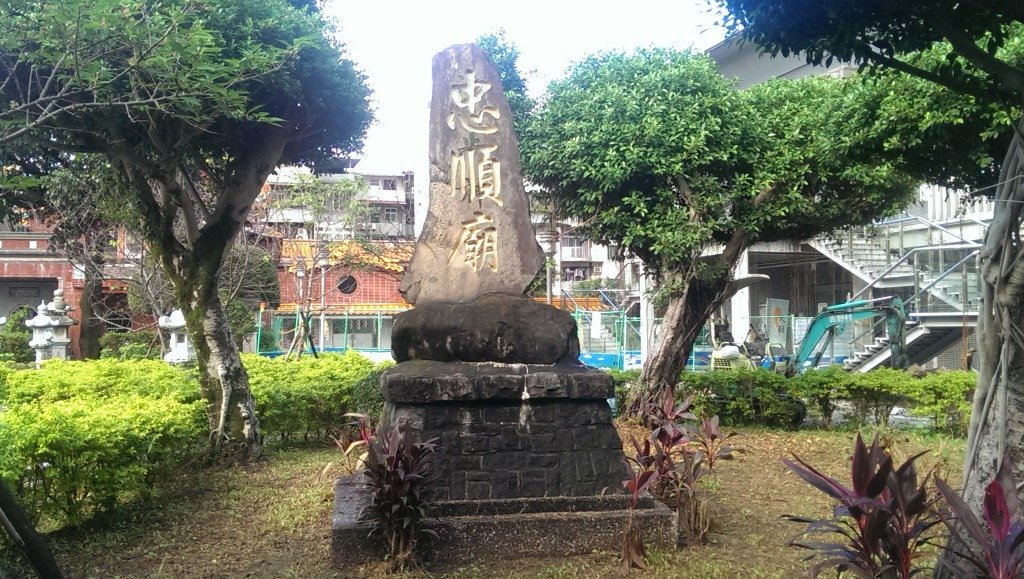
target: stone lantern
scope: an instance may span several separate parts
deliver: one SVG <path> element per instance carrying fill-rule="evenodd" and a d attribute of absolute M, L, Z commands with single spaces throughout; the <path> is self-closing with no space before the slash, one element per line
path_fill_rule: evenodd
<path fill-rule="evenodd" d="M 43 361 L 50 359 L 67 359 L 69 355 L 70 339 L 69 328 L 78 322 L 66 315 L 73 309 L 65 303 L 63 290 L 58 289 L 54 293 L 54 299 L 48 304 L 44 302 L 39 305 L 36 316 L 26 321 L 26 326 L 32 330 L 33 336 L 29 343 L 36 353 L 36 363 L 37 369 Z"/>
<path fill-rule="evenodd" d="M 169 363 L 187 363 L 195 360 L 195 353 L 185 328 L 186 324 L 181 309 L 174 309 L 169 316 L 162 316 L 157 320 L 160 328 L 166 330 L 170 333 L 168 353 L 162 358 Z"/>

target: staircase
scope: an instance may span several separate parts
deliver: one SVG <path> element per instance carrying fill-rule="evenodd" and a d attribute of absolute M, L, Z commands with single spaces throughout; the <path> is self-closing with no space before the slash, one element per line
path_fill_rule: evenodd
<path fill-rule="evenodd" d="M 852 299 L 875 297 L 890 294 L 902 296 L 907 306 L 906 348 L 910 364 L 924 364 L 954 344 L 976 325 L 980 296 L 976 257 L 981 245 L 978 240 L 965 238 L 945 227 L 917 217 L 908 217 L 871 228 L 853 228 L 832 237 L 812 240 L 809 245 L 867 284 Z M 852 346 L 856 352 L 846 360 L 844 367 L 850 371 L 864 372 L 887 364 L 891 354 L 884 322 L 855 337 Z M 916 244 L 904 239 L 907 220 L 913 224 L 915 236 L 926 243 Z M 894 237 L 894 224 L 899 224 L 899 235 Z"/>

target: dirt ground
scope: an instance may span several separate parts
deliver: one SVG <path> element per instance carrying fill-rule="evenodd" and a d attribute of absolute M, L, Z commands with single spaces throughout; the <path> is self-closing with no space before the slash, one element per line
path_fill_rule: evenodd
<path fill-rule="evenodd" d="M 333 479 L 343 471 L 336 449 L 277 451 L 266 464 L 188 473 L 165 487 L 157 501 L 87 529 L 50 534 L 58 559 L 70 578 L 167 577 L 227 578 L 244 577 L 376 577 L 386 574 L 383 564 L 341 571 L 329 568 L 330 518 Z M 742 430 L 736 444 L 742 449 L 734 461 L 722 461 L 704 481 L 713 523 L 709 545 L 650 553 L 651 569 L 640 575 L 651 577 L 763 577 L 806 576 L 805 551 L 785 545 L 801 528 L 780 518 L 784 514 L 819 515 L 829 512 L 830 502 L 787 470 L 779 459 L 794 453 L 833 476 L 847 480 L 853 432 Z M 619 577 L 618 556 L 611 552 L 595 552 L 588 555 L 471 565 L 455 568 L 427 568 L 405 575 L 411 577 Z M 918 465 L 923 471 L 934 467 L 950 481 L 958 481 L 964 446 L 963 441 L 912 434 L 890 433 L 886 438 L 898 460 L 920 450 L 931 449 Z M 9 552 L 0 550 L 0 569 L 9 577 L 32 576 Z M 620 433 L 643 431 L 620 425 Z"/>

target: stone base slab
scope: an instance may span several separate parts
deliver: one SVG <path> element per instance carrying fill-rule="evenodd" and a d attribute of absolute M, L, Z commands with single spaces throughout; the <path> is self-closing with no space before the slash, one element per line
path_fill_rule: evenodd
<path fill-rule="evenodd" d="M 598 549 L 616 551 L 621 548 L 622 533 L 629 516 L 627 498 L 622 495 L 582 497 L 552 497 L 486 500 L 444 501 L 435 505 L 432 518 L 425 525 L 436 533 L 437 537 L 423 536 L 417 548 L 423 560 L 442 563 L 459 563 L 527 557 L 582 554 Z M 371 525 L 357 519 L 367 499 L 365 489 L 352 478 L 342 478 L 337 481 L 332 526 L 331 556 L 333 565 L 337 570 L 384 559 L 387 541 L 381 536 L 370 536 Z M 644 496 L 633 513 L 634 524 L 645 531 L 645 543 L 652 546 L 675 547 L 678 541 L 675 513 L 649 496 Z"/>

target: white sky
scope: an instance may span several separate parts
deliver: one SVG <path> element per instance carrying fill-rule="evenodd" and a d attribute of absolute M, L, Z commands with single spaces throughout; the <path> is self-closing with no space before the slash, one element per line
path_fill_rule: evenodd
<path fill-rule="evenodd" d="M 539 97 L 550 80 L 561 78 L 570 64 L 596 52 L 655 46 L 704 50 L 723 39 L 723 32 L 713 26 L 715 18 L 704 0 L 636 0 L 623 4 L 569 0 L 443 3 L 411 0 L 328 0 L 324 11 L 339 22 L 341 40 L 347 45 L 347 53 L 369 79 L 377 121 L 368 132 L 362 160 L 357 169 L 363 172 L 399 173 L 408 170 L 416 171 L 417 189 L 426 190 L 428 123 L 432 56 L 449 45 L 470 42 L 480 35 L 504 30 L 506 39 L 520 49 L 519 70 L 527 77 L 530 96 Z"/>

